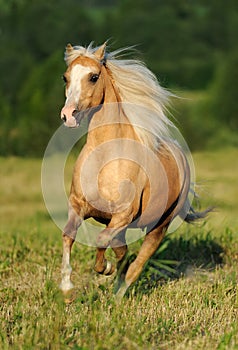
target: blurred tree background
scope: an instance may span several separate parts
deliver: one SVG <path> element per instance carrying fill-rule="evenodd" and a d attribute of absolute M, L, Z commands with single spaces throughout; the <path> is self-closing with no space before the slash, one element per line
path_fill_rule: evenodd
<path fill-rule="evenodd" d="M 157 75 L 162 84 L 184 98 L 174 100 L 175 106 L 172 112 L 189 145 L 192 150 L 219 147 L 226 145 L 238 145 L 237 131 L 238 127 L 238 0 L 136 0 L 63 0 L 0 0 L 0 36 L 1 46 L 0 65 L 1 73 L 0 96 L 0 155 L 42 156 L 50 138 L 61 122 L 59 116 L 60 110 L 64 102 L 64 89 L 61 77 L 65 69 L 63 58 L 65 45 L 69 42 L 75 45 L 87 45 L 93 40 L 97 46 L 110 37 L 111 50 L 124 46 L 137 44 L 142 58 L 150 69 Z"/>

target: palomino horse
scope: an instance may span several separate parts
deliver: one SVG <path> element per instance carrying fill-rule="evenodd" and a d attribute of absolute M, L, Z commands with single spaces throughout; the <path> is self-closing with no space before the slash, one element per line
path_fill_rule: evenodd
<path fill-rule="evenodd" d="M 110 246 L 113 250 L 118 262 L 117 269 L 124 265 L 124 271 L 120 273 L 123 279 L 117 292 L 119 299 L 123 296 L 128 288 L 139 276 L 144 265 L 157 249 L 171 221 L 178 215 L 189 222 L 204 216 L 204 213 L 195 213 L 189 204 L 188 197 L 190 186 L 190 170 L 186 159 L 178 144 L 170 138 L 169 128 L 172 124 L 164 113 L 169 93 L 160 86 L 155 77 L 139 60 L 121 59 L 117 56 L 123 49 L 110 53 L 106 52 L 106 44 L 94 49 L 92 43 L 86 48 L 67 44 L 65 58 L 67 69 L 63 77 L 66 84 L 66 101 L 61 113 L 61 117 L 67 127 L 78 127 L 83 117 L 88 118 L 88 129 L 87 140 L 75 164 L 69 201 L 68 221 L 63 231 L 63 252 L 61 289 L 66 292 L 72 289 L 70 259 L 71 249 L 76 237 L 77 231 L 83 220 L 91 217 L 107 226 L 98 234 L 95 269 L 98 273 L 109 275 L 116 269 L 105 257 L 105 251 Z M 127 245 L 125 236 L 126 230 L 130 225 L 147 229 L 141 248 L 135 260 L 128 266 L 123 261 L 127 251 Z"/>

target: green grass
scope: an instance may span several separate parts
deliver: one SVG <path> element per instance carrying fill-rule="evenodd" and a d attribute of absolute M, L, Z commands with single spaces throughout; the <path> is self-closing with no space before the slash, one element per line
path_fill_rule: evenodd
<path fill-rule="evenodd" d="M 58 288 L 60 277 L 61 253 L 61 233 L 51 220 L 44 207 L 40 186 L 40 160 L 12 158 L 0 159 L 1 174 L 0 195 L 0 349 L 73 349 L 78 350 L 105 349 L 187 349 L 238 349 L 238 325 L 237 321 L 238 307 L 237 285 L 238 257 L 238 191 L 237 180 L 238 166 L 236 149 L 227 149 L 222 151 L 195 153 L 194 158 L 198 182 L 203 186 L 199 189 L 204 205 L 215 205 L 217 209 L 204 224 L 190 226 L 183 224 L 178 231 L 168 236 L 167 248 L 154 256 L 146 266 L 139 280 L 130 290 L 119 306 L 115 303 L 113 292 L 113 278 L 96 275 L 93 270 L 95 256 L 94 249 L 76 243 L 72 253 L 73 280 L 76 287 L 75 293 L 76 297 L 73 303 L 66 305 Z M 176 260 L 175 271 L 160 270 L 162 276 L 158 271 L 157 261 Z M 139 242 L 129 247 L 132 253 L 138 250 Z M 168 275 L 168 279 L 162 278 L 163 274 Z"/>

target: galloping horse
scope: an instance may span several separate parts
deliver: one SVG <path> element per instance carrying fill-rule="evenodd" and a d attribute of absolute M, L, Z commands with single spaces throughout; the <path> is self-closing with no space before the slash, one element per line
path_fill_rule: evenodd
<path fill-rule="evenodd" d="M 105 258 L 105 251 L 110 246 L 113 250 L 118 261 L 117 270 L 123 265 L 123 259 L 127 253 L 126 230 L 132 225 L 147 230 L 140 250 L 135 260 L 121 272 L 123 280 L 117 292 L 119 299 L 123 296 L 128 288 L 139 276 L 145 263 L 157 249 L 171 221 L 178 215 L 188 222 L 204 216 L 206 213 L 195 213 L 189 203 L 188 198 L 190 187 L 190 170 L 185 155 L 179 146 L 170 136 L 169 128 L 172 124 L 165 114 L 169 93 L 161 87 L 153 74 L 141 61 L 130 59 L 123 59 L 119 56 L 125 49 L 118 50 L 110 53 L 106 51 L 106 43 L 96 48 L 91 44 L 86 48 L 67 44 L 65 58 L 67 69 L 63 77 L 66 85 L 66 102 L 61 111 L 61 117 L 67 127 L 78 127 L 83 118 L 87 118 L 89 123 L 86 143 L 80 153 L 75 165 L 69 199 L 68 221 L 63 231 L 63 251 L 61 288 L 65 293 L 72 289 L 70 259 L 71 249 L 76 237 L 77 231 L 83 220 L 91 217 L 107 225 L 97 237 L 95 271 L 102 274 L 109 275 L 115 271 L 115 266 Z"/>

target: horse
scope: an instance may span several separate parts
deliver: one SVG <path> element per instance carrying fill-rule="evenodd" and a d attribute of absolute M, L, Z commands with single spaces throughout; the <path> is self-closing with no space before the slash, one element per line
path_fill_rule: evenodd
<path fill-rule="evenodd" d="M 116 270 L 120 272 L 120 281 L 115 295 L 120 299 L 124 296 L 127 290 L 138 278 L 145 264 L 158 248 L 171 222 L 179 216 L 187 222 L 192 222 L 205 216 L 205 212 L 195 212 L 189 202 L 189 193 L 191 186 L 190 168 L 186 157 L 180 146 L 171 136 L 170 127 L 175 127 L 166 115 L 168 102 L 171 94 L 166 89 L 161 87 L 156 77 L 141 60 L 124 58 L 127 48 L 109 52 L 106 43 L 95 48 L 92 42 L 88 47 L 67 45 L 65 52 L 65 60 L 67 67 L 64 76 L 66 101 L 61 111 L 61 119 L 68 128 L 80 127 L 83 118 L 88 118 L 88 128 L 86 141 L 75 163 L 68 203 L 68 220 L 62 234 L 63 240 L 62 277 L 60 288 L 66 294 L 74 288 L 71 278 L 70 258 L 72 246 L 76 238 L 78 229 L 84 220 L 91 218 L 106 225 L 98 235 L 96 245 L 96 259 L 94 268 L 99 274 L 110 275 Z M 126 236 L 126 232 L 129 227 L 135 227 L 146 231 L 140 250 L 134 261 L 129 264 L 125 259 L 128 250 Z M 104 257 L 108 247 L 112 248 L 116 258 L 117 267 Z"/>

